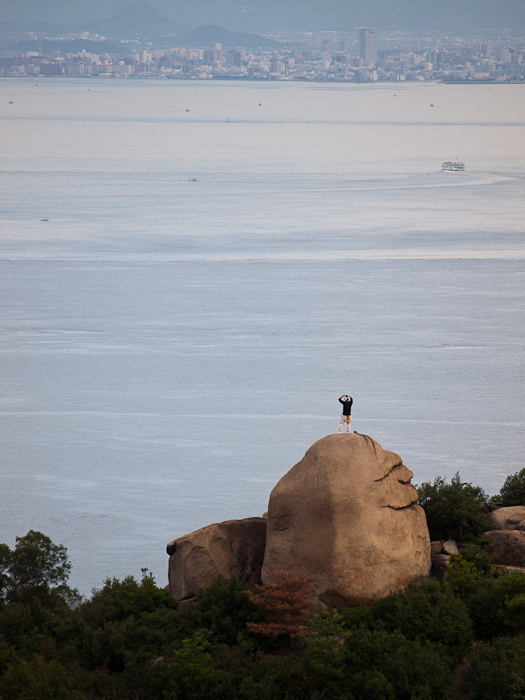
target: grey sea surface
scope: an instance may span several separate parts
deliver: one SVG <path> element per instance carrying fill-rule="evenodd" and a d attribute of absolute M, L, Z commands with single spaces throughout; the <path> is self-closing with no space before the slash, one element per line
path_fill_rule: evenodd
<path fill-rule="evenodd" d="M 317 439 L 337 430 L 341 410 L 336 398 L 348 391 L 354 398 L 352 428 L 375 438 L 383 447 L 401 455 L 418 482 L 456 474 L 496 494 L 507 475 L 524 467 L 525 155 L 525 92 L 524 85 L 340 84 L 41 79 L 0 79 L 0 311 L 1 541 L 13 546 L 16 537 L 36 528 L 67 547 L 73 565 L 72 584 L 87 594 L 108 576 L 140 575 L 141 566 L 151 569 L 160 585 L 167 583 L 166 542 L 212 522 L 263 514 L 272 487 Z M 467 172 L 441 172 L 441 161 L 457 157 L 466 163 Z"/>

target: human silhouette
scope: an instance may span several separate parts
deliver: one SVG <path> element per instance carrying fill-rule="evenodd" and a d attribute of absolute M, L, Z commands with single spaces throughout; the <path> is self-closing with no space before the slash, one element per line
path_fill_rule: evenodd
<path fill-rule="evenodd" d="M 340 420 L 339 427 L 339 433 L 343 433 L 343 428 L 346 422 L 347 432 L 351 432 L 351 409 L 353 402 L 353 398 L 348 395 L 342 395 L 338 400 L 343 406 L 343 412 Z"/>

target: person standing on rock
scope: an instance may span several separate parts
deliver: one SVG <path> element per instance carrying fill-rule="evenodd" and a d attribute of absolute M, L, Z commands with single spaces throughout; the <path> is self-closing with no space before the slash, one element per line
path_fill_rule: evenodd
<path fill-rule="evenodd" d="M 338 400 L 343 406 L 343 412 L 340 420 L 339 427 L 339 433 L 342 433 L 345 422 L 346 424 L 348 434 L 351 430 L 351 409 L 353 402 L 353 398 L 348 395 L 342 395 Z"/>

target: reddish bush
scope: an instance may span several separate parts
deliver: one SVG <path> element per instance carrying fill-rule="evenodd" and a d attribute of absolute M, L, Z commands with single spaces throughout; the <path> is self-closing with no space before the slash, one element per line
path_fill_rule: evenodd
<path fill-rule="evenodd" d="M 276 638 L 280 635 L 288 634 L 292 639 L 303 634 L 304 612 L 310 607 L 315 589 L 313 585 L 313 576 L 299 575 L 291 570 L 291 565 L 286 565 L 279 557 L 274 557 L 274 564 L 268 568 L 268 583 L 255 586 L 256 590 L 247 592 L 251 601 L 266 611 L 266 621 L 261 623 L 246 623 L 250 631 L 255 632 Z"/>

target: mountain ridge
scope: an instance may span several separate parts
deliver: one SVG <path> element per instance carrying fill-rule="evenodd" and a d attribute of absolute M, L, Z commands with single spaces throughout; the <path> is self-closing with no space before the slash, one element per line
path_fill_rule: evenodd
<path fill-rule="evenodd" d="M 106 19 L 94 22 L 71 25 L 62 25 L 51 22 L 0 22 L 0 42 L 4 44 L 27 38 L 23 35 L 30 33 L 44 33 L 55 36 L 62 34 L 73 33 L 79 34 L 88 31 L 92 34 L 98 34 L 110 40 L 132 39 L 136 38 L 147 39 L 153 39 L 167 35 L 178 35 L 187 33 L 191 28 L 187 25 L 167 17 L 152 6 L 144 2 L 139 1 L 128 4 L 117 13 Z"/>
<path fill-rule="evenodd" d="M 186 46 L 205 48 L 210 47 L 218 43 L 226 47 L 261 48 L 278 48 L 283 46 L 283 43 L 254 34 L 243 32 L 233 32 L 213 24 L 206 24 L 200 26 L 186 34 L 177 37 L 177 41 Z"/>
<path fill-rule="evenodd" d="M 164 45 L 176 43 L 182 46 L 208 48 L 220 43 L 226 47 L 241 47 L 250 49 L 261 48 L 281 48 L 283 43 L 248 32 L 233 32 L 223 27 L 213 24 L 203 24 L 192 30 L 187 26 L 166 16 L 145 2 L 137 1 L 127 5 L 110 18 L 93 23 L 80 24 L 73 26 L 64 26 L 53 23 L 33 22 L 25 24 L 18 22 L 0 23 L 0 43 L 7 44 L 9 49 L 32 50 L 25 47 L 31 43 L 26 34 L 31 33 L 43 33 L 56 36 L 69 33 L 78 34 L 85 32 L 102 36 L 109 43 L 124 39 L 163 40 Z"/>
<path fill-rule="evenodd" d="M 137 0 L 127 5 L 114 15 L 107 19 L 92 23 L 78 25 L 78 28 L 83 27 L 82 31 L 89 31 L 113 38 L 124 39 L 135 38 L 134 35 L 144 38 L 153 38 L 170 34 L 180 35 L 189 31 L 189 26 L 168 17 L 149 4 Z"/>

